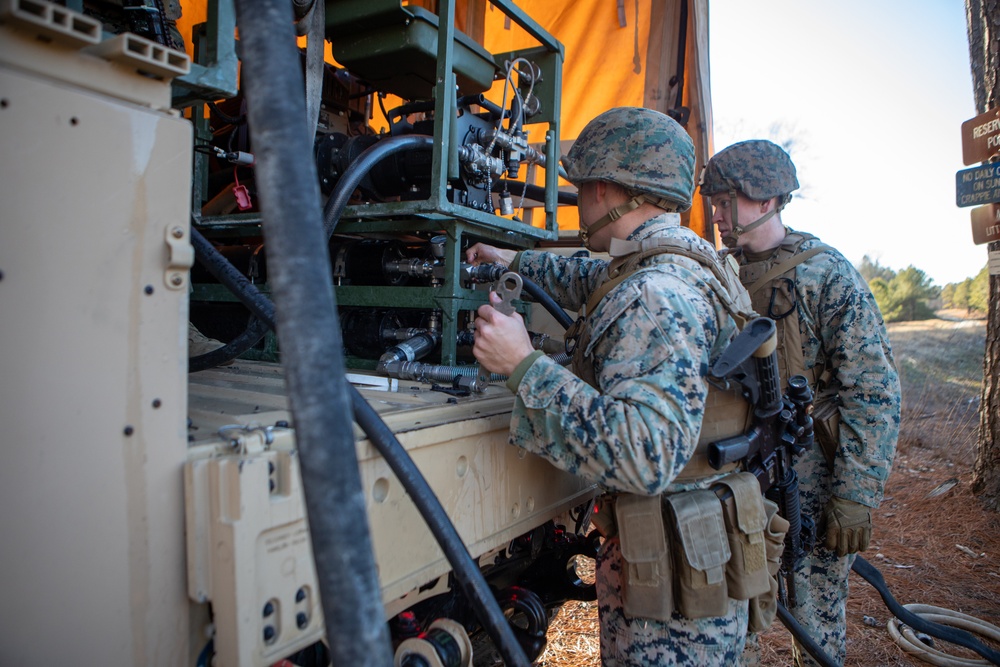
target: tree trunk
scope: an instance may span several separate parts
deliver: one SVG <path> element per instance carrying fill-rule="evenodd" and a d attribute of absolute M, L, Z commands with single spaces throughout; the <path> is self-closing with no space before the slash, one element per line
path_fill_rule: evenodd
<path fill-rule="evenodd" d="M 989 276 L 989 303 L 984 364 L 984 377 L 980 406 L 980 427 L 978 448 L 973 477 L 973 492 L 978 495 L 985 506 L 994 510 L 1000 510 L 1000 276 Z M 1000 0 L 966 0 L 967 21 L 970 50 L 970 62 L 976 106 L 979 114 L 1000 105 L 1000 6 Z M 1000 242 L 989 243 L 989 251 L 1000 251 Z"/>

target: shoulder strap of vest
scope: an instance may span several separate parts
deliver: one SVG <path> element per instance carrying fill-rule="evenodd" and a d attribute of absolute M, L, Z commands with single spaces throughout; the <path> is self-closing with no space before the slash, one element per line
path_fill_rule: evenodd
<path fill-rule="evenodd" d="M 741 329 L 747 320 L 746 314 L 740 312 L 732 297 L 724 288 L 728 283 L 723 272 L 718 256 L 688 241 L 659 237 L 636 242 L 630 242 L 612 239 L 612 252 L 617 255 L 609 266 L 609 278 L 588 299 L 586 310 L 588 316 L 600 301 L 613 289 L 636 271 L 643 260 L 649 257 L 667 253 L 681 255 L 697 262 L 713 273 L 722 289 L 720 290 L 710 285 L 726 309 L 737 322 Z"/>
<path fill-rule="evenodd" d="M 816 255 L 827 250 L 833 250 L 830 246 L 823 244 L 815 246 L 809 250 L 799 253 L 796 248 L 801 245 L 802 241 L 796 244 L 794 252 L 791 256 L 775 265 L 748 288 L 748 292 L 752 295 L 769 283 L 775 278 L 784 274 Z"/>

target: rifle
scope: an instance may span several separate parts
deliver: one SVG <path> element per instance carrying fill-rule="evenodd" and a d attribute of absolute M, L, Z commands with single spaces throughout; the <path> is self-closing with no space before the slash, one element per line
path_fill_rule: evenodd
<path fill-rule="evenodd" d="M 709 381 L 724 390 L 729 390 L 731 381 L 738 384 L 744 397 L 753 407 L 752 425 L 747 433 L 727 438 L 710 444 L 708 448 L 708 463 L 717 470 L 731 463 L 741 462 L 745 470 L 754 474 L 760 484 L 762 493 L 778 505 L 780 515 L 789 522 L 781 564 L 782 576 L 779 580 L 779 598 L 788 608 L 796 605 L 794 567 L 813 546 L 815 530 L 812 518 L 801 514 L 797 473 L 792 466 L 792 457 L 813 445 L 812 391 L 805 376 L 797 375 L 789 379 L 787 392 L 782 396 L 778 369 L 774 321 L 763 316 L 751 321 L 733 341 L 710 370 Z"/>

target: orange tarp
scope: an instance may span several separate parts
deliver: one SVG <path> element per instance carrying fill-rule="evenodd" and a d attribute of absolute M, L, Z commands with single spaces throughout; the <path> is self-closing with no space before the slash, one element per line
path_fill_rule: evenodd
<path fill-rule="evenodd" d="M 665 112 L 677 105 L 676 81 L 682 5 L 687 9 L 682 106 L 691 109 L 686 128 L 695 140 L 698 172 L 711 153 L 711 106 L 709 90 L 707 0 L 522 0 L 516 4 L 540 26 L 558 39 L 565 47 L 560 127 L 563 154 L 591 117 L 615 106 L 644 106 Z M 455 25 L 480 41 L 491 54 L 536 46 L 535 40 L 512 21 L 507 25 L 505 14 L 484 0 L 458 0 Z M 189 36 L 192 25 L 205 20 L 205 0 L 184 0 L 178 27 L 182 35 Z M 708 236 L 702 198 L 696 197 L 691 212 L 684 216 L 686 224 L 703 236 Z M 577 228 L 575 211 L 564 206 L 559 212 L 560 228 Z M 416 0 L 412 3 L 436 10 L 436 0 Z M 498 83 L 489 96 L 499 101 L 503 83 Z M 536 130 L 528 139 L 539 143 L 543 130 Z M 327 44 L 327 61 L 334 62 Z M 373 118 L 373 125 L 380 126 L 381 118 Z M 335 2 L 328 5 L 328 12 L 335 11 Z"/>

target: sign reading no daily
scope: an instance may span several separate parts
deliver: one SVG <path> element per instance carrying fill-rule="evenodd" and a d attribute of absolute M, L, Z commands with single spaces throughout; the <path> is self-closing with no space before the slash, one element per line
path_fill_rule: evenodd
<path fill-rule="evenodd" d="M 1000 164 L 990 164 L 956 172 L 956 204 L 960 207 L 976 206 L 989 203 L 1000 202 Z"/>

